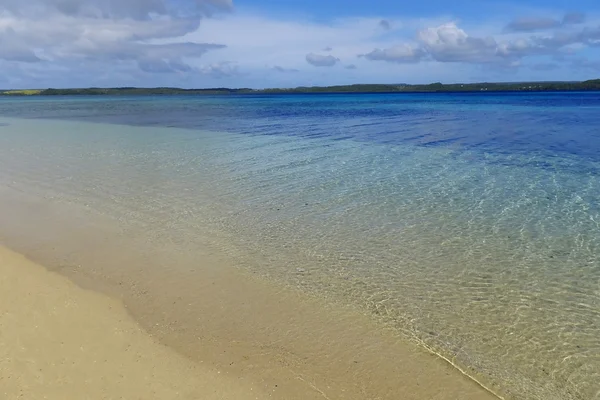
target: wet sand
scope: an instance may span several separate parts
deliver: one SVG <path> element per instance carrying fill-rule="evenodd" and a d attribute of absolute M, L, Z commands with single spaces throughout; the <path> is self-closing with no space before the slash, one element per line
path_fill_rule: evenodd
<path fill-rule="evenodd" d="M 219 371 L 194 363 L 161 344 L 141 329 L 129 316 L 121 303 L 106 296 L 79 288 L 62 276 L 50 272 L 10 250 L 0 247 L 0 398 L 7 400 L 18 399 L 204 399 L 260 399 L 268 398 L 249 383 L 223 376 Z"/>
<path fill-rule="evenodd" d="M 191 398 L 254 398 L 262 393 L 273 399 L 300 400 L 342 399 L 347 400 L 385 399 L 485 400 L 497 398 L 446 362 L 385 328 L 359 310 L 336 303 L 334 299 L 315 298 L 237 268 L 214 252 L 196 247 L 190 253 L 175 245 L 178 240 L 149 239 L 146 232 L 123 231 L 113 222 L 72 204 L 67 206 L 5 189 L 0 191 L 1 209 L 12 211 L 0 214 L 0 242 L 59 274 L 46 272 L 12 253 L 3 250 L 1 303 L 13 322 L 2 322 L 2 352 L 11 352 L 1 358 L 12 361 L 3 368 L 2 377 L 12 375 L 10 390 L 62 390 L 61 382 L 68 382 L 75 394 L 87 377 L 96 383 L 98 392 L 88 398 L 102 398 L 103 382 L 110 382 L 113 398 L 148 398 L 154 385 L 164 391 L 157 398 L 167 398 L 178 390 L 189 390 Z M 28 356 L 52 375 L 45 376 L 18 363 Z M 27 337 L 31 351 L 24 354 L 12 346 L 18 336 Z M 73 362 L 80 363 L 76 368 L 55 371 L 54 366 Z M 51 314 L 58 310 L 75 313 L 61 320 Z M 59 275 L 65 275 L 80 287 L 101 292 L 104 296 L 80 289 Z M 148 396 L 135 397 L 138 385 Z M 91 303 L 71 310 L 64 305 Z M 112 340 L 110 332 L 128 332 Z M 86 342 L 93 353 L 80 353 Z M 33 321 L 44 330 L 30 330 Z M 214 381 L 218 383 L 207 389 L 203 383 Z M 129 342 L 137 351 L 125 350 Z M 126 378 L 131 370 L 136 376 Z M 59 346 L 69 346 L 69 352 Z"/>

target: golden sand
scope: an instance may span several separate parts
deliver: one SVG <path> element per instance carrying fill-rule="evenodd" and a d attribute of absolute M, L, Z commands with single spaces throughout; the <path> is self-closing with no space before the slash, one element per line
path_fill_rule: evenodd
<path fill-rule="evenodd" d="M 118 398 L 128 399 L 177 398 L 212 399 L 263 398 L 293 400 L 399 400 L 492 400 L 494 396 L 444 361 L 381 327 L 367 315 L 328 299 L 312 298 L 303 293 L 251 275 L 212 254 L 197 249 L 189 253 L 172 247 L 169 241 L 148 242 L 146 236 L 129 232 L 124 235 L 110 223 L 72 206 L 65 208 L 44 200 L 29 200 L 21 195 L 14 203 L 5 195 L 0 208 L 11 212 L 0 213 L 0 241 L 44 266 L 39 266 L 7 250 L 0 251 L 0 398 L 14 399 L 24 390 L 24 399 L 82 398 L 78 394 L 87 393 L 89 399 Z"/>
<path fill-rule="evenodd" d="M 251 385 L 223 376 L 217 371 L 190 361 L 157 342 L 133 321 L 120 303 L 103 295 L 79 288 L 62 276 L 51 272 L 4 248 L 0 248 L 0 396 L 3 400 L 22 399 L 58 399 L 258 399 L 267 398 Z"/>
<path fill-rule="evenodd" d="M 121 303 L 103 294 L 83 289 L 57 273 L 51 272 L 16 253 L 0 247 L 0 398 L 5 399 L 250 399 L 371 399 L 374 385 L 385 399 L 493 399 L 493 396 L 436 358 L 401 344 L 387 343 L 385 336 L 367 336 L 369 328 L 361 318 L 334 322 L 356 332 L 348 337 L 341 336 L 338 341 L 325 331 L 322 343 L 312 342 L 322 357 L 329 358 L 328 371 L 312 360 L 315 354 L 290 354 L 289 349 L 301 349 L 298 338 L 272 345 L 277 348 L 263 348 L 263 354 L 257 354 L 254 346 L 234 341 L 229 337 L 199 342 L 210 348 L 196 350 L 193 355 L 204 354 L 209 362 L 205 364 L 192 361 L 160 343 L 133 320 Z M 287 314 L 270 314 L 278 307 L 263 303 L 251 305 L 263 307 L 265 314 L 254 314 L 259 324 L 267 324 L 266 329 L 274 329 L 276 318 L 291 323 Z M 352 362 L 343 347 L 354 344 L 349 338 L 364 334 L 371 351 L 359 351 Z M 222 363 L 209 355 L 217 353 L 239 361 L 250 358 L 255 368 L 247 363 L 243 369 L 229 368 L 221 369 Z M 301 320 L 309 320 L 309 309 L 300 304 L 291 306 L 288 296 L 283 302 Z M 243 335 L 248 323 L 242 321 L 240 328 Z M 382 353 L 386 350 L 394 349 L 394 354 Z M 256 331 L 259 338 L 266 332 Z M 326 323 L 320 316 L 317 322 Z M 231 344 L 224 350 L 226 341 Z M 228 336 L 222 330 L 219 335 Z"/>

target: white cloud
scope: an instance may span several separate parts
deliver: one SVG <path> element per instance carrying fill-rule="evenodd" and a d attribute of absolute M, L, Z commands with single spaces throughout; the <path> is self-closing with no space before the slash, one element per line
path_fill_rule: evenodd
<path fill-rule="evenodd" d="M 197 69 L 198 72 L 202 74 L 209 75 L 216 78 L 225 78 L 235 76 L 240 74 L 239 68 L 238 64 L 234 62 L 225 61 L 223 62 L 206 65 L 204 65 Z"/>
<path fill-rule="evenodd" d="M 218 44 L 176 41 L 169 43 L 155 43 L 151 41 L 170 38 L 175 39 L 197 29 L 201 18 L 218 9 L 227 9 L 231 7 L 231 0 L 182 0 L 185 7 L 173 9 L 170 2 L 159 0 L 27 0 L 4 0 L 0 5 L 0 59 L 7 61 L 51 63 L 55 65 L 66 65 L 78 63 L 104 62 L 114 68 L 119 63 L 148 72 L 185 72 L 193 69 L 184 60 L 200 57 L 208 51 L 226 47 Z"/>
<path fill-rule="evenodd" d="M 316 67 L 331 67 L 335 65 L 340 60 L 332 55 L 321 55 L 313 53 L 310 53 L 305 56 L 307 62 L 312 65 Z"/>
<path fill-rule="evenodd" d="M 368 53 L 360 56 L 373 61 L 384 61 L 400 63 L 415 63 L 420 61 L 427 53 L 421 48 L 408 44 L 402 44 L 386 49 L 375 49 Z"/>
<path fill-rule="evenodd" d="M 377 48 L 361 56 L 372 61 L 383 61 L 399 63 L 413 63 L 431 60 L 443 63 L 492 64 L 498 67 L 519 67 L 521 58 L 537 56 L 556 56 L 562 54 L 572 54 L 588 47 L 600 46 L 600 27 L 596 28 L 585 27 L 574 29 L 569 25 L 577 25 L 583 20 L 583 16 L 576 14 L 568 14 L 564 17 L 570 22 L 559 22 L 555 20 L 556 24 L 564 28 L 545 34 L 518 36 L 512 35 L 498 39 L 490 35 L 482 37 L 472 36 L 452 22 L 435 27 L 422 29 L 417 32 L 416 42 L 405 42 L 383 49 Z M 547 21 L 540 20 L 534 23 L 523 25 L 521 29 L 547 26 L 552 25 Z"/>
<path fill-rule="evenodd" d="M 455 23 L 449 23 L 433 28 L 428 28 L 420 31 L 418 35 L 418 40 L 426 51 L 436 60 L 442 62 L 487 62 L 494 58 L 496 53 L 497 43 L 493 37 L 478 38 L 470 36 L 463 30 L 458 27 Z"/>
<path fill-rule="evenodd" d="M 490 36 L 482 38 L 470 36 L 453 22 L 440 25 L 436 27 L 421 29 L 417 34 L 416 43 L 401 43 L 388 48 L 377 48 L 361 56 L 372 61 L 384 61 L 398 63 L 415 63 L 427 60 L 434 60 L 440 62 L 454 62 L 483 63 L 495 61 L 500 61 L 497 53 L 498 45 L 495 39 Z"/>

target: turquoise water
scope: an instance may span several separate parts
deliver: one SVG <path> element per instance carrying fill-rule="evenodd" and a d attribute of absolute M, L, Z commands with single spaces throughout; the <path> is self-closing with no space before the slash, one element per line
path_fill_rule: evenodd
<path fill-rule="evenodd" d="M 240 258 L 240 264 L 265 276 L 335 300 L 354 303 L 403 334 L 446 357 L 485 384 L 497 387 L 511 399 L 600 399 L 600 95 L 587 93 L 553 94 L 328 95 L 290 96 L 94 98 L 25 98 L 0 101 L 0 184 L 66 201 L 78 202 L 145 230 L 154 237 L 178 237 L 193 246 L 195 232 L 208 232 L 221 252 Z"/>

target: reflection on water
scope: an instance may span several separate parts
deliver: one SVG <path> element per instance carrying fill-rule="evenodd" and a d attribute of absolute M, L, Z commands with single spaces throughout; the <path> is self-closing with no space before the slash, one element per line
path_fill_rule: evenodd
<path fill-rule="evenodd" d="M 262 275 L 338 301 L 348 301 L 358 305 L 411 338 L 435 350 L 484 383 L 501 387 L 503 392 L 520 399 L 600 399 L 600 160 L 596 143 L 600 135 L 585 107 L 588 102 L 566 97 L 574 112 L 552 110 L 553 96 L 512 104 L 504 98 L 480 104 L 455 103 L 404 105 L 419 116 L 407 116 L 407 126 L 395 126 L 403 114 L 385 101 L 369 105 L 378 109 L 376 122 L 357 106 L 361 102 L 350 96 L 338 98 L 333 115 L 345 113 L 347 119 L 319 117 L 319 108 L 298 103 L 324 100 L 282 100 L 278 117 L 267 111 L 277 105 L 257 98 L 250 111 L 239 105 L 241 116 L 229 125 L 229 133 L 167 128 L 138 128 L 118 125 L 15 120 L 0 129 L 0 184 L 64 201 L 82 204 L 117 219 L 122 225 L 145 229 L 152 238 L 176 241 L 193 248 L 196 234 L 211 237 L 211 245 Z M 90 118 L 84 118 L 89 106 L 81 100 L 79 108 L 67 101 L 37 104 L 47 113 L 65 117 L 123 122 L 124 116 L 103 109 Z M 161 117 L 165 126 L 182 112 L 185 102 L 173 100 L 175 112 Z M 498 126 L 502 113 L 529 123 L 518 128 L 514 119 Z M 211 108 L 226 109 L 225 100 L 207 99 Z M 201 116 L 214 128 L 221 114 Z M 296 116 L 296 132 L 283 120 Z M 456 134 L 470 123 L 473 131 Z M 350 119 L 348 109 L 362 114 Z M 137 122 L 149 120 L 133 112 Z M 271 114 L 267 130 L 264 113 Z M 526 135 L 516 131 L 535 127 Z M 486 119 L 491 126 L 474 125 Z M 443 108 L 456 110 L 452 117 Z"/>

